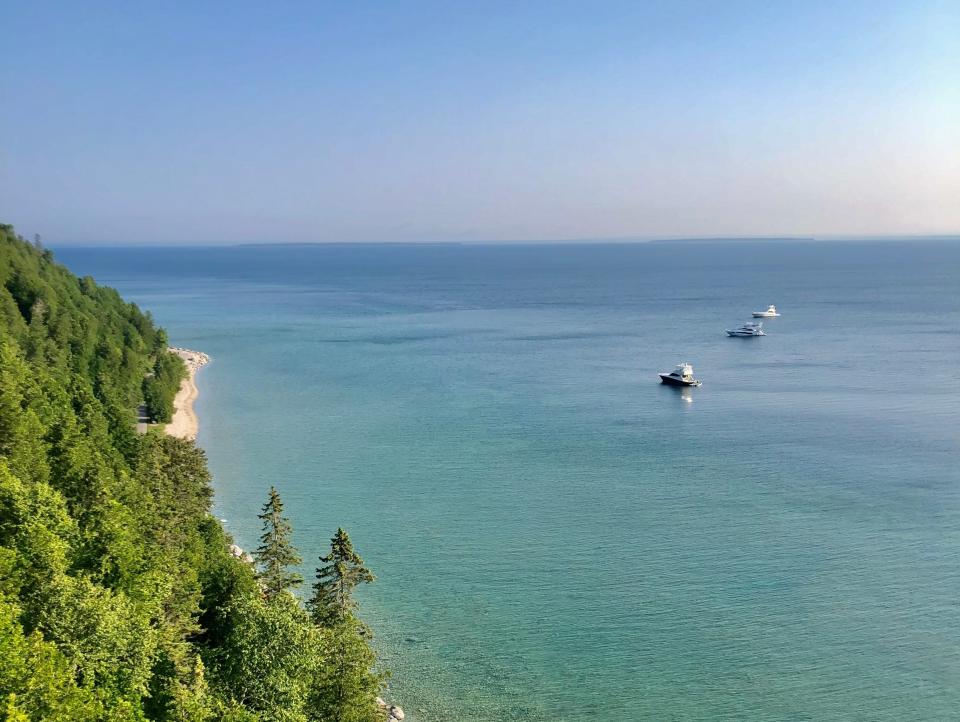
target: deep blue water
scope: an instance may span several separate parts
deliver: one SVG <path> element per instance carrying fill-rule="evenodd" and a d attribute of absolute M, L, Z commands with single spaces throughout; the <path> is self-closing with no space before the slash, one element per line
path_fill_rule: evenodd
<path fill-rule="evenodd" d="M 244 548 L 255 547 L 258 512 L 270 483 L 280 488 L 305 559 L 315 560 L 338 525 L 346 527 L 379 580 L 362 594 L 363 612 L 393 673 L 390 694 L 419 720 L 886 720 L 955 718 L 960 708 L 960 243 L 838 243 L 507 246 L 342 246 L 191 249 L 60 249 L 58 258 L 80 274 L 91 274 L 152 311 L 176 344 L 206 351 L 215 361 L 199 375 L 201 434 L 215 476 L 216 510 Z M 722 331 L 773 302 L 782 312 L 762 339 L 728 339 Z M 704 386 L 683 392 L 660 386 L 655 375 L 682 360 L 691 361 Z"/>

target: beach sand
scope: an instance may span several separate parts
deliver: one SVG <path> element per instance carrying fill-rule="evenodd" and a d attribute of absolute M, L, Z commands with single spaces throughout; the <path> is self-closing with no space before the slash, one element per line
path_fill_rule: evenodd
<path fill-rule="evenodd" d="M 171 436 L 191 440 L 195 440 L 199 426 L 198 419 L 192 406 L 198 395 L 198 390 L 195 379 L 197 372 L 210 360 L 207 355 L 197 351 L 171 346 L 170 351 L 180 356 L 184 361 L 188 370 L 188 376 L 183 381 L 174 399 L 174 412 L 171 422 L 165 425 L 165 432 Z"/>

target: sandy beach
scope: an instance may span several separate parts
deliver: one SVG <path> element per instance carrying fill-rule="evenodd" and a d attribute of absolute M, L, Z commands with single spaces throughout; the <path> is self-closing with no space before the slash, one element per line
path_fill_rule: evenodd
<path fill-rule="evenodd" d="M 165 432 L 172 436 L 185 439 L 194 440 L 198 432 L 198 419 L 194 411 L 193 405 L 198 395 L 198 390 L 195 379 L 197 372 L 211 360 L 206 354 L 188 349 L 171 346 L 170 351 L 180 356 L 185 362 L 189 374 L 183 381 L 174 399 L 174 412 L 171 422 L 165 425 Z"/>

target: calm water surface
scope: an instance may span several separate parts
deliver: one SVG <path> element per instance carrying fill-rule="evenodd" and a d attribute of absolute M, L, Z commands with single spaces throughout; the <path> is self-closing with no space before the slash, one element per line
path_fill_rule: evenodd
<path fill-rule="evenodd" d="M 314 561 L 339 524 L 346 527 L 379 580 L 362 594 L 363 609 L 392 677 L 390 694 L 420 721 L 587 720 L 950 720 L 960 711 L 960 245 L 929 243 L 704 244 L 569 246 L 345 246 L 201 249 L 62 249 L 57 256 L 80 274 L 89 273 L 151 310 L 176 344 L 203 350 L 215 359 L 200 375 L 201 438 L 215 475 L 217 513 L 245 548 L 256 546 L 258 512 L 270 483 L 281 489 L 304 558 Z M 722 331 L 773 302 L 782 310 L 762 339 L 728 339 Z M 682 360 L 693 363 L 704 387 L 683 392 L 658 385 L 656 375 Z"/>

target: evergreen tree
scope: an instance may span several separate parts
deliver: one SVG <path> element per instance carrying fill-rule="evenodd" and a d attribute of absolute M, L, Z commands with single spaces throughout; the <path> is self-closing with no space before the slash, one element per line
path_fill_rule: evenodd
<path fill-rule="evenodd" d="M 296 596 L 279 593 L 302 581 L 289 569 L 301 561 L 290 543 L 291 531 L 274 488 L 263 511 L 264 533 L 258 555 L 260 573 L 228 551 L 232 540 L 210 511 L 210 477 L 203 453 L 191 442 L 169 437 L 156 430 L 138 436 L 134 429 L 134 409 L 147 397 L 161 413 L 168 409 L 184 372 L 181 360 L 167 352 L 168 339 L 147 314 L 89 278 L 80 279 L 14 233 L 11 227 L 0 223 L 0 722 L 383 722 L 373 701 L 379 688 L 367 628 L 353 616 L 349 593 L 359 582 L 373 579 L 340 531 L 328 562 L 329 600 L 327 626 L 315 624 Z"/>
<path fill-rule="evenodd" d="M 331 541 L 330 554 L 320 557 L 321 566 L 317 568 L 313 594 L 308 604 L 312 620 L 327 632 L 328 663 L 321 670 L 314 684 L 311 707 L 318 718 L 332 722 L 370 722 L 379 718 L 375 701 L 383 679 L 374 670 L 375 656 L 370 644 L 371 638 L 370 629 L 353 614 L 358 606 L 351 593 L 359 584 L 372 582 L 374 577 L 354 548 L 349 535 L 340 527 Z"/>
<path fill-rule="evenodd" d="M 316 569 L 316 581 L 313 586 L 314 593 L 308 603 L 312 618 L 319 626 L 330 627 L 350 616 L 358 605 L 352 598 L 352 593 L 357 584 L 374 582 L 374 576 L 364 565 L 362 559 L 355 550 L 349 536 L 342 528 L 338 528 L 336 534 L 331 540 L 331 554 L 318 558 L 322 565 Z"/>
<path fill-rule="evenodd" d="M 288 519 L 282 516 L 283 506 L 282 501 L 275 487 L 271 486 L 268 499 L 258 517 L 263 523 L 263 532 L 260 547 L 256 550 L 255 557 L 260 568 L 259 579 L 265 594 L 269 597 L 273 597 L 302 583 L 303 579 L 298 573 L 289 571 L 289 567 L 300 564 L 302 560 L 291 542 L 292 528 Z"/>

